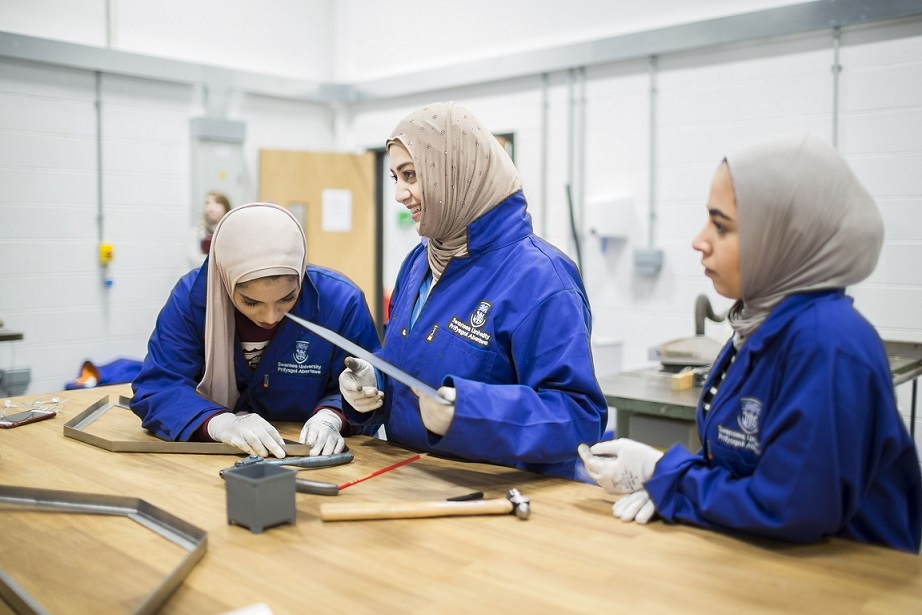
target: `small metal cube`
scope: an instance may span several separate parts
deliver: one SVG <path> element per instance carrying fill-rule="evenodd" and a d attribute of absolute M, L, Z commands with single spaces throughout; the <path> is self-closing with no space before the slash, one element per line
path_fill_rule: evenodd
<path fill-rule="evenodd" d="M 255 464 L 226 470 L 225 474 L 228 523 L 240 525 L 248 528 L 254 533 L 260 533 L 265 529 L 283 523 L 296 524 L 295 492 L 296 493 L 295 470 L 267 464 Z"/>

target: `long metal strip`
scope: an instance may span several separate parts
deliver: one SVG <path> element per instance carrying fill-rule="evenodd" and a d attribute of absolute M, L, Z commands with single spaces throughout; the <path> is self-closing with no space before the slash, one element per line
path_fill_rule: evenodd
<path fill-rule="evenodd" d="M 451 405 L 451 403 L 440 396 L 436 390 L 425 383 L 335 332 L 329 329 L 293 315 L 287 312 L 287 317 L 326 340 L 345 350 L 354 356 L 367 361 L 381 371 L 407 386 L 434 399 L 442 405 Z"/>

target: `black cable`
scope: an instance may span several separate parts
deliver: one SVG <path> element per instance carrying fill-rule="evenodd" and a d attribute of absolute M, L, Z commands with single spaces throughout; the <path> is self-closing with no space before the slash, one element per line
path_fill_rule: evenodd
<path fill-rule="evenodd" d="M 566 189 L 570 221 L 571 231 L 575 246 L 578 269 L 581 275 L 582 271 L 581 248 L 575 220 L 574 210 L 570 185 L 566 184 Z"/>

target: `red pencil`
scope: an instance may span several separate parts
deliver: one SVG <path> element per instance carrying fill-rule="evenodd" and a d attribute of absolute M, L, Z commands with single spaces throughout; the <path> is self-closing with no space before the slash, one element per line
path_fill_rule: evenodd
<path fill-rule="evenodd" d="M 367 475 L 347 482 L 342 484 L 338 485 L 338 489 L 341 490 L 358 483 L 364 481 L 373 477 L 392 470 L 420 459 L 420 455 L 418 454 L 411 457 L 375 471 Z"/>

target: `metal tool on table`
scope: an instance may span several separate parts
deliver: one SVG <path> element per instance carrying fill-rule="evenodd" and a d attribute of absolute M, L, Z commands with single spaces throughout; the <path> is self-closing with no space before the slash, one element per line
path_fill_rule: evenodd
<path fill-rule="evenodd" d="M 449 401 L 439 395 L 436 389 L 426 384 L 420 380 L 331 330 L 288 313 L 285 315 L 295 322 L 349 353 L 353 356 L 367 361 L 377 369 L 409 387 L 434 399 L 439 403 L 445 405 L 452 405 Z"/>
<path fill-rule="evenodd" d="M 411 457 L 372 472 L 361 477 L 340 484 L 296 478 L 295 482 L 296 492 L 318 495 L 337 495 L 341 490 L 379 475 L 421 459 L 421 455 L 417 454 Z M 277 465 L 293 465 L 299 467 L 330 467 L 343 464 L 352 461 L 354 455 L 350 452 L 326 456 L 294 458 L 268 459 L 253 455 L 236 462 L 234 467 L 238 468 L 256 464 Z M 221 470 L 219 474 L 223 477 L 226 470 Z"/>
<path fill-rule="evenodd" d="M 510 489 L 505 498 L 463 501 L 454 501 L 408 502 L 384 504 L 371 502 L 357 503 L 322 503 L 320 509 L 322 520 L 329 521 L 427 518 L 453 516 L 494 515 L 513 514 L 524 521 L 530 514 L 530 501 L 516 489 Z"/>
<path fill-rule="evenodd" d="M 332 467 L 347 464 L 354 460 L 354 456 L 352 452 L 348 451 L 329 455 L 276 458 L 266 458 L 256 455 L 251 455 L 235 462 L 234 467 L 241 467 L 255 464 L 274 465 L 281 465 L 305 468 L 319 468 Z"/>
<path fill-rule="evenodd" d="M 305 468 L 319 468 L 332 467 L 349 463 L 354 459 L 353 453 L 347 451 L 331 455 L 276 458 L 266 458 L 256 455 L 251 455 L 234 463 L 234 467 L 239 468 L 258 464 L 280 466 L 291 466 Z M 297 492 L 321 495 L 337 495 L 340 487 L 333 483 L 296 478 L 295 483 Z M 226 470 L 220 470 L 219 474 L 223 479 Z"/>

